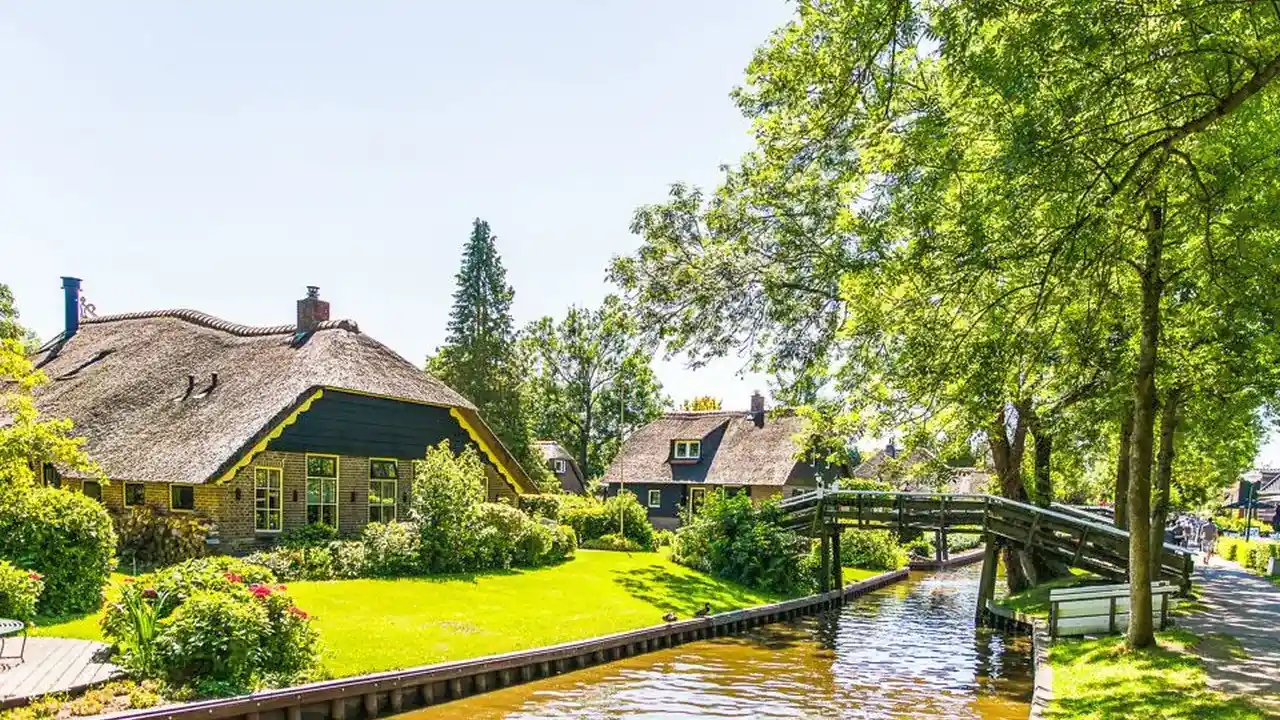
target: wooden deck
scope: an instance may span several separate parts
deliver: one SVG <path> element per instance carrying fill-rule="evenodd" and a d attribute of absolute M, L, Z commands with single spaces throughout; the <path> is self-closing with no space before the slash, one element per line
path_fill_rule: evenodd
<path fill-rule="evenodd" d="M 101 643 L 75 639 L 32 637 L 27 640 L 25 661 L 20 663 L 15 659 L 0 660 L 0 708 L 22 705 L 35 697 L 56 692 L 67 692 L 102 683 L 122 675 L 121 669 L 109 662 L 109 647 Z M 6 642 L 5 655 L 14 654 L 16 642 Z"/>

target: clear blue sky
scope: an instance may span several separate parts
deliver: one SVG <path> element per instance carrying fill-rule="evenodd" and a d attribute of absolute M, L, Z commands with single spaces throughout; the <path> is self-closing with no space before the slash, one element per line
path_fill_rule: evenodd
<path fill-rule="evenodd" d="M 338 3 L 167 2 L 99 3 L 86 1 L 0 4 L 0 259 L 0 279 L 15 291 L 24 322 L 46 339 L 61 330 L 60 274 L 83 277 L 87 297 L 104 313 L 187 306 L 246 324 L 290 323 L 305 284 L 319 285 L 334 310 L 416 363 L 442 342 L 461 247 L 477 215 L 491 222 L 516 293 L 517 322 L 596 302 L 608 291 L 603 272 L 610 258 L 637 246 L 627 227 L 636 205 L 661 200 L 672 181 L 714 185 L 720 164 L 734 161 L 750 144 L 747 124 L 727 97 L 756 47 L 792 13 L 785 0 L 583 0 Z M 655 363 L 668 393 L 676 400 L 709 393 L 738 408 L 764 380 L 735 374 L 741 363 L 733 359 L 694 373 L 677 362 Z M 1271 444 L 1261 459 L 1280 465 L 1280 446 Z"/>
<path fill-rule="evenodd" d="M 187 306 L 246 324 L 290 323 L 305 285 L 318 284 L 336 316 L 355 318 L 365 330 L 416 363 L 443 341 L 460 249 L 477 215 L 491 222 L 515 292 L 518 323 L 546 314 L 559 315 L 571 304 L 596 304 L 608 290 L 603 274 L 609 259 L 638 245 L 627 229 L 636 205 L 661 200 L 672 181 L 714 184 L 719 164 L 735 160 L 750 144 L 747 124 L 727 97 L 754 50 L 791 12 L 784 0 L 663 0 L 592 2 L 177 3 L 157 0 L 132 3 L 4 3 L 0 11 L 0 257 L 17 262 L 0 273 L 16 294 L 23 320 L 45 339 L 62 329 L 59 275 L 77 275 L 100 313 Z M 738 378 L 735 361 L 691 374 L 679 363 L 657 364 L 668 393 L 678 399 L 706 392 L 742 408 L 762 378 Z"/>

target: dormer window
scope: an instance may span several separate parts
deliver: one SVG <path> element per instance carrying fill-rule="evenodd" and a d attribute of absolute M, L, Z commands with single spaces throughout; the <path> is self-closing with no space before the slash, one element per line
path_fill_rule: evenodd
<path fill-rule="evenodd" d="M 553 462 L 553 472 L 557 474 L 564 474 L 567 470 L 567 462 L 563 459 L 554 459 Z"/>
<path fill-rule="evenodd" d="M 700 440 L 678 440 L 674 442 L 674 448 L 673 457 L 677 460 L 696 460 L 700 458 L 700 448 L 701 444 Z"/>

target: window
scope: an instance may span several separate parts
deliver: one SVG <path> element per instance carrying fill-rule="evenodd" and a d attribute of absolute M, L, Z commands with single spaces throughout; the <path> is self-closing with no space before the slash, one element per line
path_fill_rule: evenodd
<path fill-rule="evenodd" d="M 193 511 L 195 507 L 194 498 L 194 486 L 188 485 L 170 484 L 170 506 L 173 511 Z"/>
<path fill-rule="evenodd" d="M 308 524 L 315 523 L 324 523 L 334 528 L 338 528 L 338 458 L 334 456 L 307 455 L 306 506 Z"/>
<path fill-rule="evenodd" d="M 393 522 L 396 518 L 396 503 L 398 464 L 394 459 L 370 459 L 370 475 L 368 501 L 369 522 Z"/>
<path fill-rule="evenodd" d="M 86 480 L 82 484 L 82 490 L 83 494 L 100 502 L 102 501 L 102 490 L 99 482 Z"/>
<path fill-rule="evenodd" d="M 567 470 L 567 462 L 563 459 L 555 459 L 553 462 L 553 471 L 557 474 L 564 474 Z"/>
<path fill-rule="evenodd" d="M 678 440 L 674 442 L 674 458 L 680 460 L 697 460 L 700 456 L 700 441 L 696 440 Z"/>
<path fill-rule="evenodd" d="M 653 508 L 661 507 L 661 490 L 657 489 L 648 489 L 647 503 L 648 507 Z"/>
<path fill-rule="evenodd" d="M 61 488 L 61 477 L 55 467 L 50 463 L 44 463 L 42 467 L 42 478 L 45 485 L 54 488 Z"/>
<path fill-rule="evenodd" d="M 255 497 L 254 527 L 256 532 L 279 532 L 282 528 L 282 512 L 283 488 L 282 469 L 271 467 L 256 467 L 254 471 Z"/>
<path fill-rule="evenodd" d="M 689 508 L 692 514 L 697 514 L 705 500 L 706 488 L 702 487 L 689 487 Z"/>
<path fill-rule="evenodd" d="M 124 488 L 124 504 L 127 506 L 137 506 L 145 504 L 145 485 L 142 483 L 125 483 Z"/>

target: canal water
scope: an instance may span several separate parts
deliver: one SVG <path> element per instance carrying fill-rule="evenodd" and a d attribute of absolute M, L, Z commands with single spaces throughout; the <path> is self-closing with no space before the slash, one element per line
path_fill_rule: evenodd
<path fill-rule="evenodd" d="M 1030 640 L 975 627 L 973 616 L 977 598 L 978 566 L 933 573 L 912 573 L 911 579 L 852 600 L 844 607 L 819 616 L 757 628 L 745 634 L 695 642 L 404 714 L 400 720 L 454 720 L 562 718 L 961 718 L 988 720 L 1028 717 L 1032 680 Z"/>

